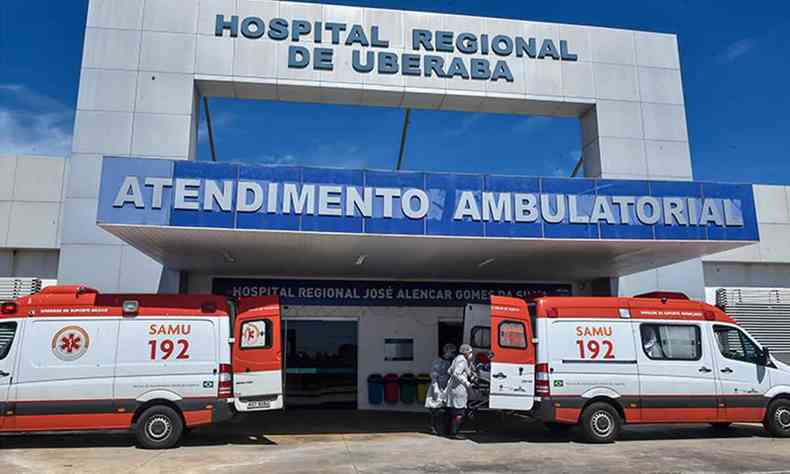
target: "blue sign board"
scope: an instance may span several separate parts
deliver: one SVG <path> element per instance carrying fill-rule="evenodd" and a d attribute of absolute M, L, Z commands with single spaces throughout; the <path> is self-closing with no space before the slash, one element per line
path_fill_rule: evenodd
<path fill-rule="evenodd" d="M 212 292 L 233 297 L 264 296 L 280 296 L 284 304 L 303 305 L 384 306 L 457 306 L 469 303 L 488 303 L 492 295 L 508 296 L 527 299 L 543 296 L 571 296 L 571 285 L 531 283 L 520 284 L 445 282 L 390 282 L 368 281 L 262 279 L 214 278 Z"/>
<path fill-rule="evenodd" d="M 98 224 L 146 225 L 221 229 L 424 236 L 598 240 L 668 240 L 755 241 L 759 240 L 752 185 L 665 181 L 515 177 L 506 176 L 261 166 L 187 161 L 153 160 L 109 157 L 104 159 L 98 208 Z"/>

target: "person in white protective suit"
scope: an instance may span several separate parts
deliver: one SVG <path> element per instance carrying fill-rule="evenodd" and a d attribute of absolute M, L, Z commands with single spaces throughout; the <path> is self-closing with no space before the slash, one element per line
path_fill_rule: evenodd
<path fill-rule="evenodd" d="M 444 430 L 442 422 L 446 396 L 445 391 L 450 377 L 449 373 L 449 369 L 457 352 L 456 346 L 451 343 L 446 343 L 442 349 L 442 356 L 434 360 L 431 369 L 431 383 L 426 395 L 425 407 L 430 410 L 430 415 L 431 427 L 433 434 L 443 434 Z"/>
<path fill-rule="evenodd" d="M 473 373 L 471 364 L 474 356 L 471 346 L 467 344 L 462 344 L 458 355 L 453 361 L 448 372 L 449 376 L 449 380 L 446 392 L 447 399 L 446 403 L 448 416 L 447 431 L 449 437 L 453 438 L 457 438 L 463 421 L 469 397 L 469 391 L 472 386 Z"/>

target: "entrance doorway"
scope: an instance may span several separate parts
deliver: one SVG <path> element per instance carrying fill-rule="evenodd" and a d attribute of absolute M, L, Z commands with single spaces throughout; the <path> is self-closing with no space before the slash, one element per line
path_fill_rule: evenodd
<path fill-rule="evenodd" d="M 442 349 L 445 344 L 450 343 L 454 344 L 457 349 L 461 345 L 463 337 L 463 323 L 459 321 L 438 321 L 438 345 L 437 354 L 440 358 L 442 355 Z"/>
<path fill-rule="evenodd" d="M 357 321 L 319 320 L 284 320 L 285 364 L 285 403 L 288 408 L 346 408 L 357 409 L 357 379 L 358 325 Z"/>

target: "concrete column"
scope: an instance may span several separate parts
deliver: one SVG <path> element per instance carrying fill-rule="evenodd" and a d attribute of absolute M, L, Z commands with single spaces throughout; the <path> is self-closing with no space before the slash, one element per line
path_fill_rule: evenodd
<path fill-rule="evenodd" d="M 61 283 L 83 283 L 105 291 L 157 292 L 163 283 L 169 291 L 173 285 L 173 275 L 164 275 L 161 265 L 96 226 L 96 213 L 102 156 L 127 156 L 175 159 L 195 159 L 198 121 L 197 95 L 194 78 L 195 51 L 197 39 L 197 2 L 184 0 L 91 0 L 89 6 L 69 176 L 66 190 L 58 278 Z"/>
<path fill-rule="evenodd" d="M 603 40 L 619 45 L 615 52 L 607 53 L 602 50 L 600 54 L 628 55 L 631 50 L 634 55 L 634 67 L 621 64 L 594 64 L 594 73 L 598 99 L 594 107 L 581 116 L 584 176 L 621 179 L 689 180 L 693 178 L 677 42 L 676 36 L 634 32 L 632 36 L 625 32 L 612 30 L 603 35 Z M 704 299 L 704 274 L 701 259 L 694 259 L 689 261 L 616 279 L 614 293 L 624 297 L 656 290 L 681 291 L 693 298 Z"/>

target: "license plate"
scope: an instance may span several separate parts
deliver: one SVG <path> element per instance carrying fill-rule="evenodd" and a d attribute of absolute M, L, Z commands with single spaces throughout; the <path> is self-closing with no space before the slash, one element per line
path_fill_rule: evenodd
<path fill-rule="evenodd" d="M 251 401 L 247 403 L 247 407 L 248 409 L 252 409 L 269 408 L 270 406 L 270 402 L 268 401 Z"/>

